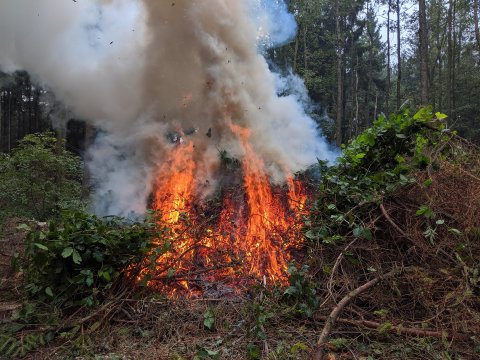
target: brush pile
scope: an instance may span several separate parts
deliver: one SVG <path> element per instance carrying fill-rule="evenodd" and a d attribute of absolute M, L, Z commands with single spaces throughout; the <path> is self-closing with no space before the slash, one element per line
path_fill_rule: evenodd
<path fill-rule="evenodd" d="M 322 335 L 317 344 L 317 359 L 322 358 L 328 336 L 336 320 L 342 324 L 360 329 L 372 329 L 378 334 L 390 333 L 424 338 L 435 337 L 452 344 L 458 358 L 473 359 L 480 330 L 480 149 L 444 127 L 444 114 L 432 114 L 430 109 L 423 109 L 412 117 L 406 113 L 386 119 L 381 118 L 347 147 L 337 166 L 328 170 L 321 186 L 320 199 L 306 235 L 311 241 L 311 266 L 315 283 L 320 284 L 319 293 L 322 303 L 316 318 L 326 321 Z"/>

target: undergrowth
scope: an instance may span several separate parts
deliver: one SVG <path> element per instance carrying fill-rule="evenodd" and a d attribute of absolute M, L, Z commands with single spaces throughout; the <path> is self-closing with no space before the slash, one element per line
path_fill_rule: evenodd
<path fill-rule="evenodd" d="M 310 266 L 320 287 L 317 291 L 323 307 L 333 307 L 350 292 L 371 280 L 393 271 L 398 273 L 392 280 L 385 280 L 364 294 L 355 296 L 344 310 L 343 323 L 357 326 L 361 335 L 371 328 L 381 334 L 392 333 L 402 334 L 402 328 L 408 328 L 419 337 L 422 333 L 421 329 L 430 329 L 433 336 L 446 342 L 450 338 L 449 356 L 461 359 L 475 358 L 478 350 L 480 291 L 477 280 L 480 269 L 480 239 L 477 235 L 480 227 L 480 149 L 449 130 L 444 121 L 445 115 L 432 112 L 431 108 L 425 108 L 412 115 L 408 111 L 386 118 L 381 116 L 373 126 L 347 145 L 337 164 L 325 172 L 321 183 L 318 202 L 306 226 L 306 236 L 309 240 Z M 321 310 L 315 315 L 325 318 Z"/>

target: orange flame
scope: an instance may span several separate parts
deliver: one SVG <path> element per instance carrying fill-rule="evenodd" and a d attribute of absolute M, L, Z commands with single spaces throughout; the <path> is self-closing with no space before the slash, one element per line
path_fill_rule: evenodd
<path fill-rule="evenodd" d="M 286 283 L 288 262 L 292 259 L 287 249 L 301 244 L 302 240 L 297 212 L 290 209 L 303 210 L 308 199 L 301 182 L 297 181 L 292 178 L 288 180 L 288 198 L 272 186 L 266 173 L 265 164 L 250 144 L 250 130 L 231 124 L 231 131 L 237 137 L 244 152 L 242 164 L 244 189 L 240 196 L 227 193 L 223 200 L 222 209 L 216 218 L 201 220 L 197 215 L 198 210 L 194 207 L 195 193 L 195 173 L 194 148 L 193 144 L 178 144 L 170 153 L 164 164 L 159 168 L 156 180 L 153 204 L 154 209 L 160 212 L 160 223 L 169 227 L 172 247 L 170 252 L 159 257 L 156 261 L 158 272 L 156 276 L 167 280 L 173 268 L 179 276 L 176 283 L 185 290 L 192 291 L 192 287 L 199 274 L 203 274 L 203 279 L 216 280 L 216 276 L 235 277 L 234 267 L 245 276 L 262 280 L 271 283 Z"/>

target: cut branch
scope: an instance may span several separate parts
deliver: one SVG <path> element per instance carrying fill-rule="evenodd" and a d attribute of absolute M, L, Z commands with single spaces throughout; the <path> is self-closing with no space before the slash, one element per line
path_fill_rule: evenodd
<path fill-rule="evenodd" d="M 386 331 L 400 335 L 405 335 L 419 337 L 432 337 L 446 339 L 450 341 L 453 340 L 467 340 L 474 334 L 455 333 L 455 332 L 432 330 L 434 329 L 423 329 L 407 327 L 403 327 L 402 325 L 391 325 Z M 382 323 L 376 321 L 364 320 L 356 320 L 339 318 L 336 322 L 359 327 L 363 327 L 371 329 L 379 329 L 382 325 Z M 327 321 L 328 317 L 324 316 L 319 316 L 315 318 L 322 321 Z"/>
<path fill-rule="evenodd" d="M 399 225 L 397 225 L 389 215 L 385 208 L 383 204 L 380 204 L 380 208 L 383 215 L 390 224 L 403 236 L 407 238 L 408 238 L 407 234 L 401 229 Z"/>
<path fill-rule="evenodd" d="M 392 270 L 386 274 L 378 277 L 371 280 L 359 287 L 355 289 L 345 296 L 332 311 L 328 317 L 325 323 L 324 327 L 320 336 L 317 342 L 317 344 L 313 358 L 315 360 L 322 360 L 324 353 L 324 347 L 329 335 L 335 324 L 338 317 L 345 307 L 348 304 L 356 297 L 379 283 L 381 281 L 385 279 L 390 278 L 398 274 L 401 270 Z"/>

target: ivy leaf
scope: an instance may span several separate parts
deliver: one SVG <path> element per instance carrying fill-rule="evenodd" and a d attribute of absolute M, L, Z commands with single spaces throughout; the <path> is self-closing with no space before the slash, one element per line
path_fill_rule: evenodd
<path fill-rule="evenodd" d="M 292 286 L 289 287 L 284 291 L 284 295 L 294 295 L 298 293 L 298 291 L 296 287 Z"/>
<path fill-rule="evenodd" d="M 47 251 L 49 250 L 48 247 L 45 246 L 45 245 L 38 243 L 34 243 L 34 247 L 35 246 L 40 249 L 43 250 Z"/>
<path fill-rule="evenodd" d="M 371 232 L 368 228 L 362 227 L 357 227 L 353 230 L 353 234 L 355 237 L 359 237 L 364 238 L 370 241 L 373 240 L 373 236 Z"/>
<path fill-rule="evenodd" d="M 430 219 L 435 217 L 435 212 L 429 207 L 425 205 L 423 205 L 416 211 L 416 215 L 420 216 L 424 215 L 423 216 Z"/>
<path fill-rule="evenodd" d="M 71 256 L 74 251 L 75 250 L 71 247 L 66 247 L 68 248 L 65 248 L 62 252 L 61 256 L 64 258 L 69 258 L 67 257 Z"/>
<path fill-rule="evenodd" d="M 204 326 L 210 330 L 212 329 L 215 322 L 215 316 L 212 310 L 213 309 L 209 309 L 204 313 L 203 318 L 204 316 Z"/>
<path fill-rule="evenodd" d="M 306 237 L 311 240 L 318 240 L 319 237 L 315 233 L 313 230 L 309 230 L 305 233 L 305 237 Z"/>
<path fill-rule="evenodd" d="M 77 250 L 73 250 L 72 259 L 73 257 L 73 262 L 76 264 L 80 264 L 82 261 L 82 259 L 80 255 Z"/>

